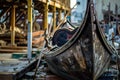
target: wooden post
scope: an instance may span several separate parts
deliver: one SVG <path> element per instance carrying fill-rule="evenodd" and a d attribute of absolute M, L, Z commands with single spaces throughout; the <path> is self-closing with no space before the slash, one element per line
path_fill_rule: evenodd
<path fill-rule="evenodd" d="M 62 16 L 62 9 L 59 9 L 58 14 L 58 22 L 62 21 L 61 20 L 61 16 L 62 18 L 61 14 Z"/>
<path fill-rule="evenodd" d="M 67 13 L 65 9 L 64 11 L 64 17 L 66 17 L 66 13 Z"/>
<path fill-rule="evenodd" d="M 43 25 L 44 29 L 47 29 L 48 27 L 48 2 L 44 4 L 44 8 L 43 19 Z"/>
<path fill-rule="evenodd" d="M 28 49 L 28 53 L 27 58 L 30 60 L 32 57 L 31 53 L 32 51 L 32 0 L 28 0 L 28 37 L 27 35 L 28 43 L 27 45 Z"/>
<path fill-rule="evenodd" d="M 56 1 L 54 1 L 53 14 L 53 27 L 54 31 L 56 27 L 56 4 L 55 6 Z"/>
<path fill-rule="evenodd" d="M 14 4 L 12 8 L 11 21 L 11 45 L 14 46 L 15 46 L 15 12 L 16 6 Z"/>

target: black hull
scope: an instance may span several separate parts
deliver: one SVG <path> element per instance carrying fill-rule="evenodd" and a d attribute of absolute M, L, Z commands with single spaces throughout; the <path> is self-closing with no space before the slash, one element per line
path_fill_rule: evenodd
<path fill-rule="evenodd" d="M 114 53 L 114 51 L 108 44 L 106 40 L 105 40 L 101 31 L 98 23 L 97 20 L 93 14 L 93 6 L 90 2 L 90 0 L 88 0 L 88 4 L 87 9 L 85 16 L 85 17 L 82 24 L 79 28 L 78 30 L 68 42 L 64 45 L 58 49 L 49 53 L 45 55 L 45 58 L 47 62 L 48 66 L 51 70 L 54 73 L 68 80 L 95 80 L 102 75 L 102 74 L 108 66 L 111 58 L 112 53 Z M 94 22 L 92 21 L 94 16 L 95 19 Z"/>

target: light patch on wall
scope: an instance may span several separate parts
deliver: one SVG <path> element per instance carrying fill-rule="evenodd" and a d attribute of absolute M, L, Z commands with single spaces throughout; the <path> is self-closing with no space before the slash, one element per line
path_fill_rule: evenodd
<path fill-rule="evenodd" d="M 70 4 L 71 8 L 76 4 L 76 0 L 69 0 L 71 1 Z"/>

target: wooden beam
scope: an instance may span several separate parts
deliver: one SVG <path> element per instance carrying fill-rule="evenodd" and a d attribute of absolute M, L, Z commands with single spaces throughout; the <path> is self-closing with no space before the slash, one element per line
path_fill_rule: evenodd
<path fill-rule="evenodd" d="M 61 20 L 62 16 L 62 10 L 60 8 L 58 11 L 58 22 L 57 22 L 58 24 Z"/>
<path fill-rule="evenodd" d="M 22 47 L 18 46 L 20 47 L 17 46 L 17 47 L 5 46 L 1 46 L 0 49 L 7 49 L 20 50 L 27 50 L 27 47 Z"/>
<path fill-rule="evenodd" d="M 22 53 L 26 53 L 28 51 L 26 50 L 17 50 L 5 49 L 0 49 L 0 53 L 16 53 L 14 52 Z"/>
<path fill-rule="evenodd" d="M 32 53 L 31 55 L 32 49 L 32 23 L 33 25 L 32 16 L 33 15 L 32 12 L 33 8 L 32 5 L 33 1 L 31 0 L 27 0 L 28 2 L 28 36 L 27 37 L 28 41 L 27 45 L 28 49 L 28 53 L 27 58 L 30 60 L 32 57 Z"/>
<path fill-rule="evenodd" d="M 10 6 L 9 8 L 5 10 L 3 9 L 1 13 L 0 14 L 0 18 L 12 8 Z"/>
<path fill-rule="evenodd" d="M 7 14 L 6 17 L 2 22 L 3 23 L 8 20 L 8 19 L 10 16 L 10 14 Z"/>
<path fill-rule="evenodd" d="M 62 9 L 69 10 L 70 8 L 70 6 L 65 7 L 67 6 L 63 5 L 60 4 L 64 4 L 56 0 L 55 4 L 56 8 L 59 8 L 59 10 L 62 6 Z M 50 0 L 49 3 L 50 6 L 54 6 L 54 1 Z M 47 0 L 37 0 L 44 3 L 47 3 Z"/>
<path fill-rule="evenodd" d="M 34 37 L 39 36 L 44 34 L 44 31 L 42 30 L 35 32 L 32 33 L 32 37 Z"/>
<path fill-rule="evenodd" d="M 44 8 L 43 19 L 43 25 L 44 29 L 47 29 L 48 27 L 48 2 L 44 4 Z"/>
<path fill-rule="evenodd" d="M 53 12 L 53 29 L 57 28 L 56 27 L 56 4 L 55 6 L 56 1 L 54 1 Z"/>
<path fill-rule="evenodd" d="M 16 9 L 15 11 L 16 7 L 14 4 L 12 8 L 11 21 L 11 45 L 14 46 L 15 46 L 15 13 Z"/>
<path fill-rule="evenodd" d="M 44 37 L 40 37 L 32 41 L 32 44 L 35 45 L 43 44 L 44 42 Z"/>
<path fill-rule="evenodd" d="M 24 14 L 24 10 L 23 12 L 19 14 L 16 18 L 16 23 L 19 21 Z"/>

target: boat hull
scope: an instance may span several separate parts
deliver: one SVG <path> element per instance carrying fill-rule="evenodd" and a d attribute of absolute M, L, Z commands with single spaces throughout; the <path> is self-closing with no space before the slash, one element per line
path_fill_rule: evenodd
<path fill-rule="evenodd" d="M 93 15 L 93 5 L 91 5 L 90 0 L 88 0 L 87 13 L 86 11 L 85 17 L 82 24 L 81 25 L 77 31 L 69 41 L 64 45 L 58 49 L 49 53 L 45 55 L 46 63 L 47 61 L 48 66 L 52 72 L 68 80 L 95 80 L 99 78 L 108 66 L 111 58 L 112 53 L 114 52 L 108 44 L 103 35 L 100 29 L 99 25 L 95 16 L 91 16 Z M 93 21 L 93 17 L 95 18 L 94 23 Z"/>

